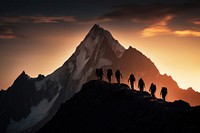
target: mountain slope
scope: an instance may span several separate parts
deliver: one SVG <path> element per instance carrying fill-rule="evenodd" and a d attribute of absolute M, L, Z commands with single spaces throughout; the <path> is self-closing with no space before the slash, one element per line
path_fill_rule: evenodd
<path fill-rule="evenodd" d="M 161 131 L 164 133 L 174 132 L 191 133 L 196 133 L 200 131 L 199 124 L 200 124 L 199 119 L 200 107 L 193 108 L 187 103 L 183 101 L 179 100 L 172 103 L 168 102 L 163 102 L 161 99 L 155 100 L 146 92 L 133 92 L 127 85 L 123 84 L 120 85 L 116 84 L 110 84 L 106 82 L 98 81 L 91 81 L 83 85 L 81 91 L 74 95 L 74 97 L 62 105 L 58 112 L 53 119 L 46 124 L 39 132 L 66 132 L 70 133 L 74 132 L 116 132 L 114 133 L 123 132 L 141 132 L 145 133 L 149 132 L 160 133 Z"/>
<path fill-rule="evenodd" d="M 42 91 L 36 91 L 34 86 L 35 82 L 44 79 L 44 75 L 40 75 L 36 78 L 31 78 L 23 71 L 15 81 L 13 85 L 6 91 L 1 91 L 0 106 L 0 123 L 1 127 L 0 130 L 2 133 L 5 129 L 10 120 L 11 123 L 12 121 L 14 126 L 15 122 L 13 121 L 18 121 L 22 118 L 28 117 L 32 110 L 31 106 L 36 106 L 39 101 L 40 103 L 40 98 L 44 98 L 48 100 L 51 100 L 54 95 L 54 92 L 46 94 L 46 92 Z M 28 125 L 30 124 L 25 123 Z"/>
<path fill-rule="evenodd" d="M 136 79 L 136 83 L 135 85 L 137 89 L 137 83 L 139 79 L 139 78 L 143 78 L 143 79 L 145 82 L 145 90 L 148 91 L 150 87 L 151 82 L 152 83 L 156 84 L 157 88 L 156 95 L 158 97 L 160 97 L 160 92 L 162 87 L 164 86 L 168 88 L 169 95 L 167 96 L 167 100 L 170 101 L 178 100 L 181 99 L 188 102 L 193 106 L 198 105 L 200 105 L 200 97 L 200 93 L 196 92 L 190 88 L 190 90 L 184 90 L 180 88 L 179 87 L 177 83 L 172 79 L 172 77 L 165 74 L 163 75 L 161 75 L 158 69 L 152 61 L 135 48 L 129 47 L 124 53 L 122 57 L 120 58 L 119 59 L 119 67 L 121 70 L 123 74 L 123 76 L 125 80 L 122 79 L 124 83 L 127 83 L 127 79 L 128 79 L 130 74 L 132 73 L 135 75 Z"/>

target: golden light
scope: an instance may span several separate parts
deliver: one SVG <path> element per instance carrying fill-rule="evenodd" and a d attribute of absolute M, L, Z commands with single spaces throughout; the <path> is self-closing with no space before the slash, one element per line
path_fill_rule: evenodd
<path fill-rule="evenodd" d="M 183 30 L 181 31 L 174 31 L 174 34 L 180 36 L 191 36 L 200 37 L 200 32 L 199 31 L 187 30 Z"/>
<path fill-rule="evenodd" d="M 193 24 L 200 25 L 200 20 L 196 20 L 192 22 Z"/>
<path fill-rule="evenodd" d="M 142 37 L 149 37 L 159 35 L 171 34 L 171 31 L 167 26 L 168 21 L 172 19 L 172 16 L 166 16 L 166 17 L 156 23 L 152 25 L 151 25 L 142 31 Z"/>

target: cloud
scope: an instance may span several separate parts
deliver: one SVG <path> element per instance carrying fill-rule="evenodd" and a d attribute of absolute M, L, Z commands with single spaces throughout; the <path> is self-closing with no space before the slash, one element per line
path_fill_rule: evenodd
<path fill-rule="evenodd" d="M 40 24 L 44 24 L 51 23 L 51 24 L 63 22 L 68 22 L 70 23 L 75 22 L 77 21 L 74 16 L 45 16 L 40 15 L 36 16 L 17 16 L 9 17 L 11 16 L 4 17 L 0 17 L 0 39 L 8 39 L 23 38 L 27 38 L 26 36 L 22 35 L 21 34 L 19 28 L 15 28 L 19 25 L 17 24 L 22 24 L 21 26 L 23 27 L 24 24 L 28 24 L 30 28 L 31 26 L 31 24 L 36 24 L 34 23 Z M 12 30 L 15 29 L 15 31 Z"/>
<path fill-rule="evenodd" d="M 168 27 L 168 22 L 174 17 L 170 16 L 167 16 L 165 17 L 161 20 L 156 23 L 151 25 L 143 30 L 141 33 L 142 37 L 149 37 L 161 35 L 175 35 L 181 37 L 191 36 L 196 37 L 200 37 L 200 31 L 190 30 L 174 30 L 174 31 Z M 194 22 L 198 22 L 200 21 L 196 21 Z M 198 24 L 200 23 L 195 23 Z"/>
<path fill-rule="evenodd" d="M 156 3 L 157 4 L 150 4 L 152 5 L 146 4 L 147 5 L 131 4 L 121 5 L 115 6 L 109 11 L 103 14 L 98 17 L 91 18 L 87 20 L 82 20 L 84 21 L 80 23 L 97 23 L 115 21 L 127 21 L 125 20 L 131 21 L 137 23 L 151 23 L 151 24 L 160 20 L 164 18 L 163 17 L 175 14 L 176 10 L 173 6 L 173 5 L 160 4 Z"/>
<path fill-rule="evenodd" d="M 3 22 L 3 24 L 14 23 L 52 23 L 67 22 L 75 22 L 76 20 L 74 16 L 18 16 L 14 17 L 0 17 L 1 26 Z"/>
<path fill-rule="evenodd" d="M 193 24 L 200 25 L 200 20 L 198 21 L 194 21 Z"/>
<path fill-rule="evenodd" d="M 28 19 L 26 20 L 30 20 L 34 23 L 57 23 L 61 21 L 66 22 L 74 22 L 77 20 L 72 16 L 61 16 L 57 17 L 53 16 L 49 17 L 50 16 L 22 16 L 21 18 L 25 20 Z"/>
<path fill-rule="evenodd" d="M 16 33 L 10 28 L 5 28 L 7 29 L 1 28 L 0 31 L 0 39 L 6 39 L 6 40 L 10 39 L 23 38 L 25 37 Z"/>
<path fill-rule="evenodd" d="M 141 30 L 141 35 L 144 37 L 148 37 L 160 35 L 167 35 L 169 34 L 178 35 L 178 33 L 174 31 L 179 31 L 188 30 L 192 31 L 195 29 L 198 33 L 198 27 L 200 24 L 199 17 L 200 7 L 200 3 L 195 0 L 183 0 L 187 3 L 181 2 L 167 3 L 149 3 L 139 4 L 136 1 L 132 2 L 138 4 L 132 4 L 119 5 L 115 6 L 111 9 L 105 13 L 106 9 L 102 8 L 102 9 L 95 12 L 90 15 L 82 13 L 75 13 L 78 17 L 66 15 L 63 15 L 63 12 L 59 12 L 60 16 L 52 16 L 44 15 L 28 15 L 9 17 L 10 16 L 0 17 L 0 25 L 7 25 L 8 27 L 12 25 L 16 27 L 19 26 L 18 23 L 23 25 L 20 25 L 22 28 L 24 23 L 29 24 L 29 27 L 34 27 L 30 24 L 39 24 L 33 26 L 37 26 L 40 24 L 57 24 L 65 22 L 67 25 L 74 24 L 90 24 L 99 23 L 112 22 L 108 24 L 114 24 L 114 23 L 118 24 L 117 21 L 129 22 L 128 24 L 132 24 L 139 25 L 137 30 Z M 197 18 L 192 22 L 187 22 L 193 18 Z M 103 14 L 99 16 L 95 16 L 94 14 L 101 14 L 103 10 Z M 129 3 L 127 2 L 120 2 L 117 4 L 125 3 Z M 98 7 L 94 3 L 91 5 Z M 19 28 L 16 28 L 17 31 L 20 31 Z M 76 10 L 70 8 L 68 10 Z M 196 25 L 196 28 L 192 27 Z M 37 14 L 42 14 L 41 12 Z M 131 0 L 129 2 L 131 3 Z"/>
<path fill-rule="evenodd" d="M 149 37 L 153 36 L 162 35 L 171 34 L 171 31 L 167 26 L 168 21 L 172 19 L 174 17 L 170 16 L 166 16 L 165 18 L 152 25 L 151 25 L 143 30 L 141 34 L 142 34 L 142 37 Z"/>
<path fill-rule="evenodd" d="M 96 18 L 88 20 L 84 20 L 77 22 L 80 24 L 96 24 L 100 23 L 114 21 L 112 19 L 108 18 Z"/>
<path fill-rule="evenodd" d="M 190 23 L 191 23 L 195 25 L 200 25 L 200 18 L 194 18 L 187 21 Z"/>
<path fill-rule="evenodd" d="M 0 39 L 14 39 L 18 37 L 14 35 L 4 34 L 5 35 L 0 35 Z"/>
<path fill-rule="evenodd" d="M 132 20 L 135 22 L 154 22 L 159 20 L 166 16 L 173 15 L 173 16 L 182 15 L 186 13 L 193 13 L 199 11 L 200 11 L 200 4 L 193 3 L 187 2 L 188 3 L 176 4 L 162 4 L 158 3 L 141 5 L 137 4 L 133 4 L 119 5 L 114 7 L 112 11 L 106 13 L 99 17 L 101 18 L 114 19 L 112 20 L 128 19 Z M 199 17 L 198 14 L 195 16 Z"/>
<path fill-rule="evenodd" d="M 114 7 L 109 11 L 100 16 L 87 21 L 85 22 L 92 23 L 96 23 L 107 22 L 114 21 L 112 22 L 121 21 L 130 21 L 136 24 L 142 24 L 143 27 L 140 27 L 142 31 L 141 30 L 141 35 L 144 37 L 149 37 L 161 35 L 173 35 L 182 36 L 184 35 L 180 35 L 180 31 L 190 31 L 190 34 L 188 33 L 183 36 L 198 36 L 197 33 L 199 29 L 200 21 L 199 13 L 200 11 L 200 2 L 195 0 L 190 0 L 182 2 L 167 3 L 164 3 L 138 4 L 133 4 L 119 5 Z M 194 29 L 197 29 L 195 33 Z M 194 20 L 190 22 L 189 21 L 189 20 Z"/>
<path fill-rule="evenodd" d="M 183 31 L 180 30 L 178 31 L 174 31 L 174 34 L 181 37 L 189 36 L 200 37 L 200 31 L 186 30 L 181 30 Z"/>

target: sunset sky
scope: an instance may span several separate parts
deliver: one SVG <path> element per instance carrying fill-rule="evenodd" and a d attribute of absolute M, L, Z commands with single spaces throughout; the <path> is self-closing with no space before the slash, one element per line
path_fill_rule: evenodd
<path fill-rule="evenodd" d="M 114 0 L 41 0 L 1 0 L 0 5 L 0 89 L 7 89 L 24 69 L 29 76 L 35 77 L 39 74 L 47 75 L 51 73 L 65 62 L 75 50 L 93 25 L 98 24 L 105 29 L 109 30 L 116 39 L 126 48 L 131 46 L 139 50 L 154 62 L 161 74 L 165 73 L 171 76 L 178 84 L 182 88 L 186 89 L 190 86 L 195 90 L 200 92 L 200 7 L 200 0 Z"/>

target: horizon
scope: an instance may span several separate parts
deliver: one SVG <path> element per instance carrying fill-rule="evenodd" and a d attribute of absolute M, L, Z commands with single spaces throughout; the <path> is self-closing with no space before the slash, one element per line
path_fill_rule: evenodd
<path fill-rule="evenodd" d="M 73 53 L 78 45 L 84 38 L 94 24 L 97 23 L 106 30 L 108 30 L 119 43 L 127 49 L 130 46 L 137 49 L 154 62 L 160 73 L 169 75 L 176 81 L 180 88 L 185 89 L 191 87 L 196 91 L 200 92 L 200 83 L 198 79 L 200 72 L 200 64 L 199 60 L 200 54 L 200 48 L 199 44 L 200 40 L 200 32 L 199 28 L 200 24 L 198 13 L 200 5 L 198 1 L 191 1 L 185 0 L 181 2 L 176 1 L 172 2 L 162 1 L 157 5 L 154 0 L 150 2 L 143 0 L 142 3 L 127 1 L 128 2 L 118 1 L 114 4 L 110 3 L 106 4 L 101 3 L 102 9 L 95 9 L 99 6 L 100 0 L 96 4 L 79 3 L 82 8 L 77 11 L 74 9 L 66 9 L 58 3 L 56 3 L 58 7 L 52 7 L 55 2 L 54 0 L 52 2 L 46 3 L 44 9 L 36 4 L 38 3 L 33 1 L 32 0 L 33 6 L 24 2 L 21 0 L 21 6 L 24 4 L 31 8 L 29 12 L 25 12 L 29 9 L 24 8 L 20 9 L 14 6 L 19 6 L 20 0 L 15 0 L 17 1 L 10 4 L 4 1 L 1 5 L 0 30 L 0 69 L 1 73 L 0 78 L 0 89 L 7 89 L 19 75 L 22 71 L 26 71 L 27 74 L 32 77 L 37 77 L 38 74 L 42 74 L 46 75 L 50 74 L 63 64 Z M 65 6 L 68 4 L 77 7 L 74 2 L 66 0 Z M 127 10 L 127 14 L 121 14 L 121 10 Z M 151 10 L 155 13 L 153 16 L 147 12 Z M 140 14 L 134 14 L 132 13 L 140 10 Z M 56 8 L 63 9 L 56 12 Z M 89 7 L 94 7 L 91 9 L 85 10 Z M 191 3 L 188 6 L 184 3 Z M 44 10 L 50 7 L 49 11 Z M 39 6 L 39 10 L 35 9 Z M 136 9 L 132 9 L 134 6 Z M 145 11 L 141 10 L 145 8 Z M 94 12 L 89 11 L 94 10 Z"/>

